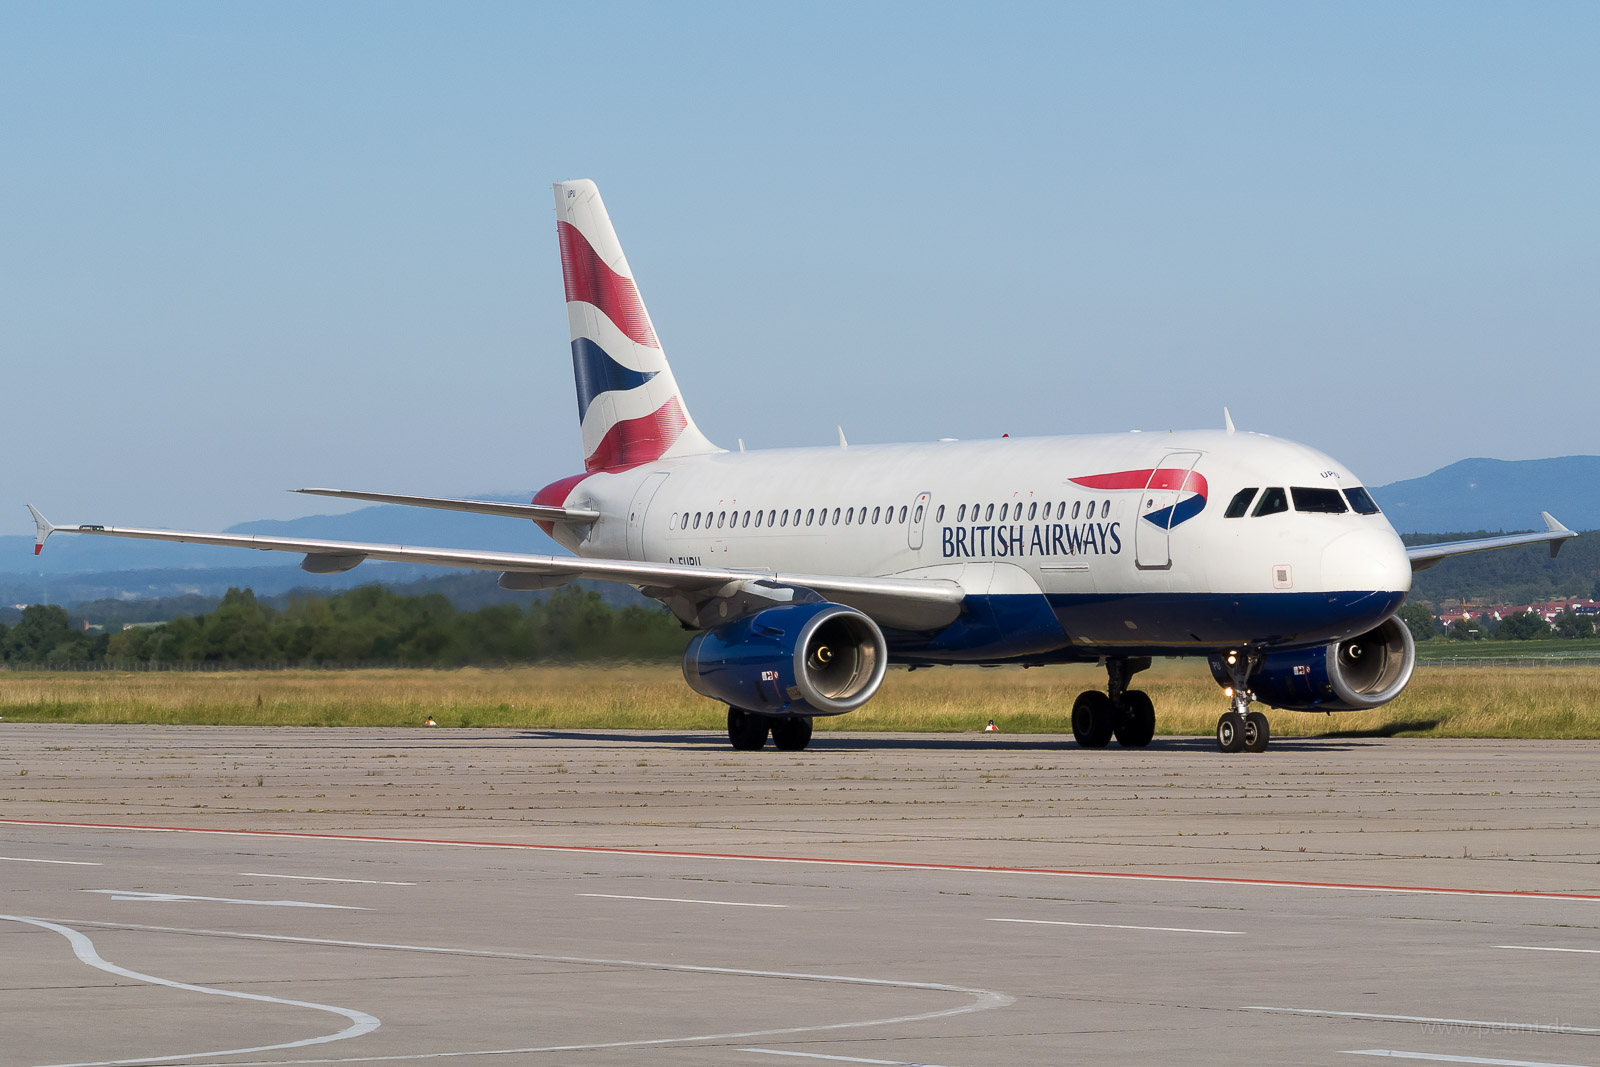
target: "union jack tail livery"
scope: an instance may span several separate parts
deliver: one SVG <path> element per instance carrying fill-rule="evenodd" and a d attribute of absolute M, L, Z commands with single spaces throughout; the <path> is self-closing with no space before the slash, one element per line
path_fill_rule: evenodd
<path fill-rule="evenodd" d="M 695 426 L 668 364 L 598 190 L 591 180 L 577 180 L 554 184 L 557 222 L 586 471 L 617 471 L 662 459 L 721 452 Z"/>

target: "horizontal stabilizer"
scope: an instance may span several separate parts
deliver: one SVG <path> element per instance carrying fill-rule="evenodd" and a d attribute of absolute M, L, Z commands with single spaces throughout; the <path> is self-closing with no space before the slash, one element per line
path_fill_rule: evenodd
<path fill-rule="evenodd" d="M 1547 528 L 1543 533 L 1517 534 L 1471 540 L 1412 546 L 1406 550 L 1414 572 L 1429 568 L 1447 557 L 1531 544 L 1549 543 L 1551 558 L 1556 556 L 1562 544 L 1579 534 L 1566 527 L 1547 512 L 1542 512 L 1541 516 Z"/>
<path fill-rule="evenodd" d="M 518 504 L 489 501 L 465 500 L 320 488 L 303 488 L 292 491 L 303 494 L 370 501 L 374 502 L 525 519 L 529 520 L 581 524 L 593 523 L 601 517 L 598 511 L 532 504 Z"/>

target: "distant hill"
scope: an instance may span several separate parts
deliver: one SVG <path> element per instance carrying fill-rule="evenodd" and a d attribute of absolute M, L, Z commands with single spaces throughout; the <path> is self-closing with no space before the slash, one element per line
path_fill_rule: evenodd
<path fill-rule="evenodd" d="M 1491 531 L 1541 528 L 1540 511 L 1548 511 L 1573 530 L 1600 530 L 1600 456 L 1572 456 L 1546 459 L 1518 461 L 1467 458 L 1425 476 L 1372 488 L 1373 494 L 1397 530 L 1403 533 L 1426 533 L 1486 529 Z"/>

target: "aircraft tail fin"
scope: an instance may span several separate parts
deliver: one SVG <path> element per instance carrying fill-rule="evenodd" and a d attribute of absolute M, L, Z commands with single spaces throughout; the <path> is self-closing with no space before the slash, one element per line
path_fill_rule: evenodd
<path fill-rule="evenodd" d="M 661 347 L 599 193 L 592 180 L 558 182 L 553 186 L 586 471 L 621 469 L 664 458 L 720 452 L 696 427 Z"/>

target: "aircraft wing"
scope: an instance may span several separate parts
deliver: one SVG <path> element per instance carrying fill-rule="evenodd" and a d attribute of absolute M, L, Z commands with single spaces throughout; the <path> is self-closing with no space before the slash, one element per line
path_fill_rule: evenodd
<path fill-rule="evenodd" d="M 600 517 L 598 511 L 533 504 L 517 504 L 489 501 L 467 500 L 320 488 L 300 488 L 292 491 L 297 493 L 376 502 L 553 522 L 592 523 Z"/>
<path fill-rule="evenodd" d="M 1528 544 L 1546 543 L 1550 544 L 1550 554 L 1553 559 L 1565 541 L 1578 535 L 1546 512 L 1541 512 L 1542 517 L 1547 527 L 1546 532 L 1510 535 L 1479 539 L 1413 546 L 1406 549 L 1414 572 L 1428 568 L 1448 557 Z"/>
<path fill-rule="evenodd" d="M 709 599 L 757 583 L 766 588 L 806 588 L 835 601 L 857 607 L 884 625 L 904 629 L 935 629 L 957 618 L 965 592 L 957 582 L 938 579 L 817 575 L 636 561 L 264 536 L 176 531 L 98 525 L 54 526 L 29 504 L 36 526 L 36 555 L 52 533 L 70 533 L 303 553 L 302 569 L 314 574 L 346 572 L 368 559 L 502 572 L 502 584 L 509 588 L 540 588 L 577 578 L 616 582 Z M 519 575 L 534 579 L 519 583 Z"/>

